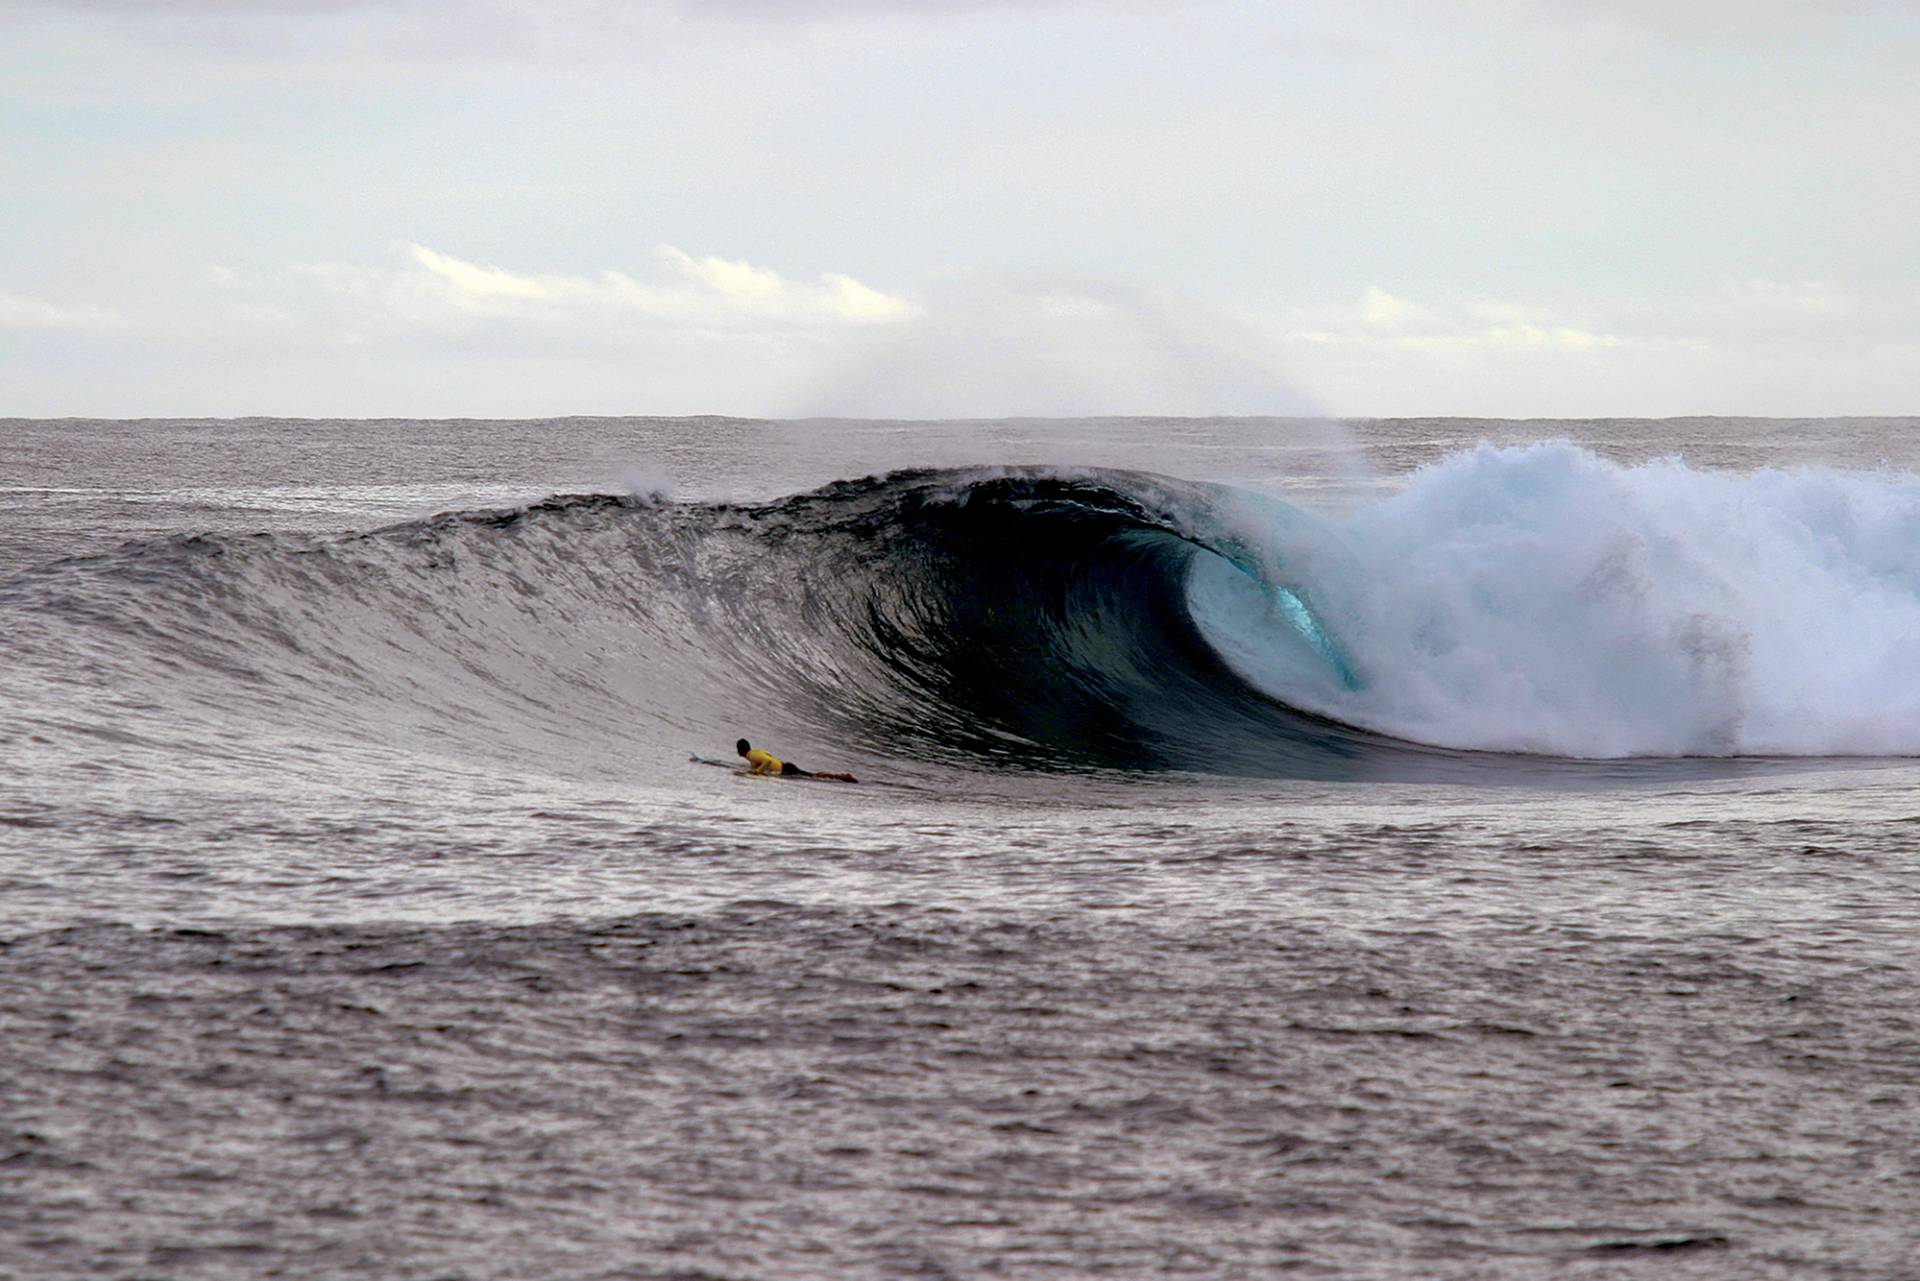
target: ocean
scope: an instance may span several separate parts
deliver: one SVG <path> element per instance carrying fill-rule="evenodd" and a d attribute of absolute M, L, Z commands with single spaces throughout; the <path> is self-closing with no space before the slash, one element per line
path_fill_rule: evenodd
<path fill-rule="evenodd" d="M 0 1278 L 1460 1278 L 1920 1278 L 1920 419 L 755 421 L 710 419 L 0 421 Z M 748 776 L 734 768 L 735 739 L 858 782 Z"/>

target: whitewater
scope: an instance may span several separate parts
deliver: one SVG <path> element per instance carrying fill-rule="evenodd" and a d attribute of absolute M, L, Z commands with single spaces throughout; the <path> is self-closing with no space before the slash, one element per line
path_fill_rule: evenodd
<path fill-rule="evenodd" d="M 1697 470 L 1675 456 L 1624 466 L 1567 441 L 1501 448 L 1483 444 L 1412 473 L 1402 489 L 1291 547 L 1262 546 L 1264 585 L 1319 604 L 1316 635 L 1331 634 L 1364 676 L 1331 681 L 1284 670 L 1256 621 L 1230 640 L 1248 675 L 1274 696 L 1408 740 L 1479 750 L 1585 757 L 1731 755 L 1920 755 L 1920 693 L 1907 676 L 1920 667 L 1920 481 L 1910 472 L 1840 472 L 1830 468 L 1766 469 L 1743 475 Z"/>
<path fill-rule="evenodd" d="M 1014 420 L 932 422 L 583 419 L 530 421 L 0 420 L 0 1037 L 0 1273 L 39 1276 L 853 1277 L 860 1276 L 1899 1277 L 1920 1254 L 1920 1001 L 1920 682 L 1920 450 L 1912 420 Z M 860 786 L 755 779 L 713 768 L 738 736 Z"/>

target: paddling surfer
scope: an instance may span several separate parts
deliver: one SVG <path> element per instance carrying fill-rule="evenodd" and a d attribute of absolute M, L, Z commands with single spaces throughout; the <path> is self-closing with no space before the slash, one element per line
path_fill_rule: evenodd
<path fill-rule="evenodd" d="M 763 750 L 753 748 L 747 739 L 741 737 L 736 744 L 736 751 L 746 762 L 750 772 L 757 774 L 829 779 L 848 782 L 858 782 L 852 774 L 807 771 L 790 762 L 785 762 Z"/>

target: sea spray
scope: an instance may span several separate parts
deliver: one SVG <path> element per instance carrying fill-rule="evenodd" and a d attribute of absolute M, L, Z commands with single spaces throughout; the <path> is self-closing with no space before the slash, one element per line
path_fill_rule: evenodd
<path fill-rule="evenodd" d="M 1674 459 L 1620 466 L 1570 443 L 1464 451 L 1414 474 L 1403 490 L 1368 505 L 1340 524 L 1339 536 L 1361 579 L 1339 584 L 1340 614 L 1323 620 L 1367 679 L 1355 690 L 1307 681 L 1279 686 L 1272 672 L 1236 659 L 1236 667 L 1277 698 L 1397 737 L 1451 747 L 1583 757 L 1761 754 L 1920 754 L 1920 571 L 1920 479 L 1910 473 L 1768 470 L 1746 475 L 1695 470 Z M 1247 650 L 1244 634 L 1222 645 L 1229 656 Z"/>

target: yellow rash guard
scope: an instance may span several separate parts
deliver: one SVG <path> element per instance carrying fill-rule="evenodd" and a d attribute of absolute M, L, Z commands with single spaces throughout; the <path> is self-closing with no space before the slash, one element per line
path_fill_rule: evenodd
<path fill-rule="evenodd" d="M 780 774 L 784 765 L 779 759 L 760 749 L 750 749 L 745 757 L 751 772 L 765 774 Z"/>

